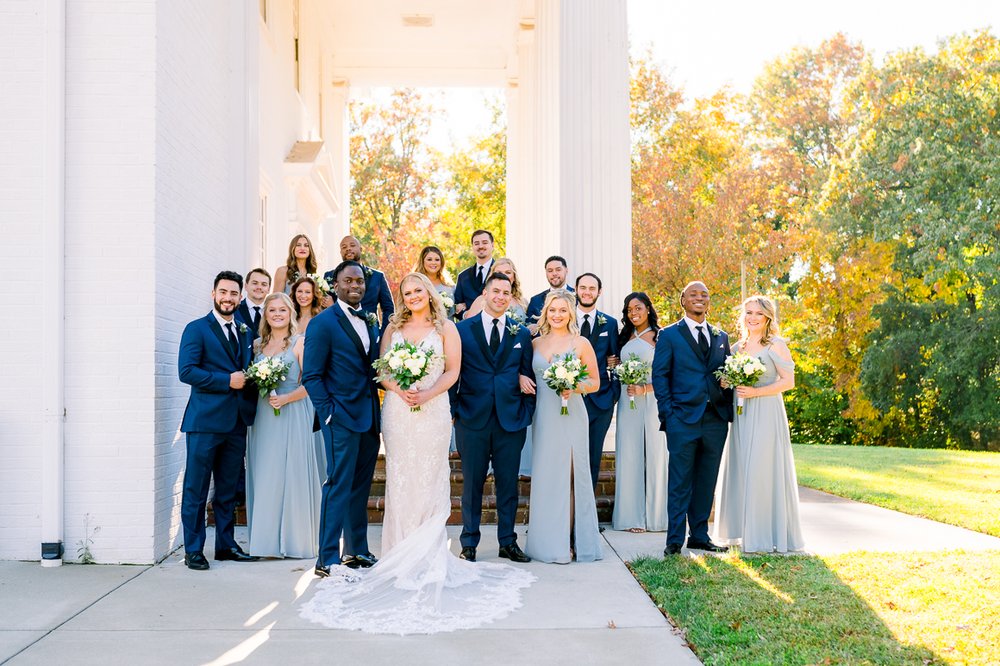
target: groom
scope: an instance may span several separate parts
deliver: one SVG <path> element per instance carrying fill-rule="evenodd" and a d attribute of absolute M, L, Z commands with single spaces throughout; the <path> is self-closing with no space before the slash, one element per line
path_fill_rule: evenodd
<path fill-rule="evenodd" d="M 483 292 L 485 301 L 482 313 L 464 320 L 457 325 L 462 347 L 462 359 L 459 379 L 452 389 L 452 407 L 458 451 L 462 461 L 463 476 L 461 558 L 475 562 L 480 536 L 483 489 L 490 463 L 493 468 L 496 492 L 499 556 L 520 563 L 531 561 L 517 545 L 514 527 L 518 502 L 518 473 L 521 452 L 534 409 L 534 396 L 521 392 L 525 381 L 532 382 L 532 340 L 527 327 L 507 319 L 506 313 L 512 298 L 512 284 L 505 274 L 495 273 L 487 279 Z"/>
<path fill-rule="evenodd" d="M 681 293 L 680 302 L 685 314 L 681 320 L 661 330 L 656 343 L 652 372 L 652 383 L 658 407 L 661 430 L 665 430 L 669 455 L 668 474 L 668 530 L 665 555 L 679 554 L 688 528 L 687 548 L 717 552 L 726 550 L 709 541 L 708 525 L 721 458 L 733 412 L 733 392 L 723 389 L 713 373 L 722 366 L 731 349 L 726 333 L 708 324 L 706 317 L 710 301 L 709 289 L 700 280 L 688 284 Z"/>
<path fill-rule="evenodd" d="M 302 381 L 315 408 L 323 432 L 327 463 L 326 479 L 322 491 L 319 550 L 315 573 L 319 577 L 329 576 L 331 565 L 343 564 L 351 568 L 372 567 L 377 561 L 369 550 L 367 538 L 367 504 L 379 447 L 380 418 L 378 397 L 372 364 L 378 356 L 379 328 L 375 317 L 359 308 L 367 286 L 362 266 L 356 261 L 344 261 L 332 271 L 333 287 L 337 296 L 336 302 L 311 321 L 305 343 Z M 344 539 L 344 553 L 342 557 L 339 548 L 342 534 Z"/>

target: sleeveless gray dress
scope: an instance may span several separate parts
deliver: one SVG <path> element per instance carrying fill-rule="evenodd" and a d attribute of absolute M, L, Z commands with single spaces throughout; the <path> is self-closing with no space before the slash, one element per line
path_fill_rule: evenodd
<path fill-rule="evenodd" d="M 652 392 L 635 397 L 635 409 L 631 408 L 624 386 L 617 406 L 616 447 L 616 479 L 613 529 L 620 530 L 638 528 L 650 531 L 667 531 L 667 497 L 668 455 L 665 434 L 659 428 L 656 398 Z M 655 347 L 641 338 L 633 338 L 620 349 L 620 358 L 624 360 L 633 353 L 651 364 Z M 647 377 L 646 384 L 651 383 L 651 377 Z"/>
<path fill-rule="evenodd" d="M 586 406 L 580 394 L 573 394 L 569 400 L 568 415 L 561 415 L 561 397 L 545 384 L 542 375 L 550 363 L 537 351 L 532 358 L 537 390 L 537 398 L 533 424 L 532 477 L 529 508 L 529 523 L 525 552 L 535 560 L 553 563 L 569 563 L 571 559 L 571 538 L 575 543 L 577 560 L 582 562 L 602 559 L 602 553 L 595 499 L 589 471 L 589 420 Z M 570 529 L 570 469 L 573 473 L 574 505 L 573 536 Z"/>
<path fill-rule="evenodd" d="M 321 493 L 321 475 L 312 427 L 314 410 L 307 397 L 284 406 L 276 417 L 266 398 L 258 398 L 258 407 L 254 425 L 248 429 L 247 456 L 247 507 L 249 534 L 249 552 L 254 555 L 269 557 L 315 558 L 317 554 Z M 281 359 L 291 364 L 287 377 L 276 389 L 278 394 L 290 393 L 300 386 L 300 366 L 292 350 L 299 336 L 293 336 L 287 349 L 280 354 Z M 257 354 L 254 360 L 262 359 L 264 354 Z"/>
<path fill-rule="evenodd" d="M 716 516 L 713 531 L 713 540 L 720 545 L 739 545 L 744 552 L 779 552 L 802 551 L 804 544 L 799 517 L 798 487 L 786 413 L 782 394 L 746 399 L 742 414 L 735 415 L 722 457 L 715 499 Z M 769 385 L 778 379 L 777 368 L 792 370 L 795 363 L 780 358 L 768 347 L 757 356 L 767 369 L 757 383 L 757 387 Z"/>

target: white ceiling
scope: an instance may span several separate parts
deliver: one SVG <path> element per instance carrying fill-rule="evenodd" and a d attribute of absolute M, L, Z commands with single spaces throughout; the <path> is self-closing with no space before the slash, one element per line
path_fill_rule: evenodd
<path fill-rule="evenodd" d="M 504 86 L 510 77 L 516 76 L 516 47 L 522 18 L 533 16 L 533 0 L 329 0 L 333 27 L 324 50 L 331 52 L 332 78 L 346 80 L 352 87 L 392 85 L 431 86 Z M 412 27 L 405 25 L 406 19 L 430 23 L 429 27 Z"/>

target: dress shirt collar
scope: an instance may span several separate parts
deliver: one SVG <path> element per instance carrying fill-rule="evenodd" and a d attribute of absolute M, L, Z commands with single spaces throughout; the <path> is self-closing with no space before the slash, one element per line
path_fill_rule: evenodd
<path fill-rule="evenodd" d="M 697 342 L 698 330 L 694 327 L 701 326 L 707 339 L 711 339 L 711 334 L 707 317 L 704 322 L 700 323 L 685 315 L 683 320 L 688 327 L 691 334 Z"/>
<path fill-rule="evenodd" d="M 231 316 L 228 321 L 213 307 L 212 313 L 222 328 L 223 332 L 228 335 L 228 329 L 225 327 L 230 323 L 234 323 L 234 329 L 235 327 L 235 318 Z"/>

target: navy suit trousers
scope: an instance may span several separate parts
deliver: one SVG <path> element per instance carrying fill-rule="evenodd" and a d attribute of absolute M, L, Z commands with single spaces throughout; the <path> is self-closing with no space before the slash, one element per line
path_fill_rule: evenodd
<path fill-rule="evenodd" d="M 611 423 L 614 410 L 614 402 L 608 410 L 600 410 L 587 403 L 589 422 L 589 442 L 590 468 L 593 485 L 596 493 L 604 442 Z"/>
<path fill-rule="evenodd" d="M 526 437 L 525 428 L 511 433 L 501 427 L 494 411 L 484 429 L 476 430 L 465 427 L 460 420 L 455 423 L 456 443 L 461 460 L 464 481 L 462 503 L 463 530 L 461 536 L 461 547 L 478 547 L 481 535 L 480 528 L 483 490 L 489 466 L 492 461 L 497 505 L 498 540 L 501 548 L 517 541 L 514 530 L 518 501 L 518 475 L 521 453 Z"/>
<path fill-rule="evenodd" d="M 669 454 L 668 473 L 668 527 L 667 544 L 683 545 L 687 527 L 690 531 L 690 539 L 698 541 L 708 541 L 708 519 L 711 512 L 722 453 L 728 433 L 729 424 L 709 405 L 700 422 L 681 429 L 667 431 L 666 436 Z"/>
<path fill-rule="evenodd" d="M 379 448 L 379 439 L 374 429 L 364 433 L 353 432 L 334 422 L 322 426 L 327 462 L 326 480 L 322 490 L 318 564 L 324 566 L 338 565 L 341 561 L 340 542 L 342 534 L 344 539 L 344 555 L 356 555 L 370 553 L 367 538 L 368 523 L 367 505 Z"/>
<path fill-rule="evenodd" d="M 232 549 L 237 546 L 234 536 L 235 519 L 234 515 L 237 485 L 246 450 L 246 429 L 241 424 L 231 433 L 186 433 L 186 465 L 184 477 L 181 518 L 184 535 L 185 553 L 200 552 L 204 550 L 206 538 L 205 516 L 210 483 L 214 475 L 215 489 L 213 500 L 213 510 L 215 522 L 215 551 Z"/>

